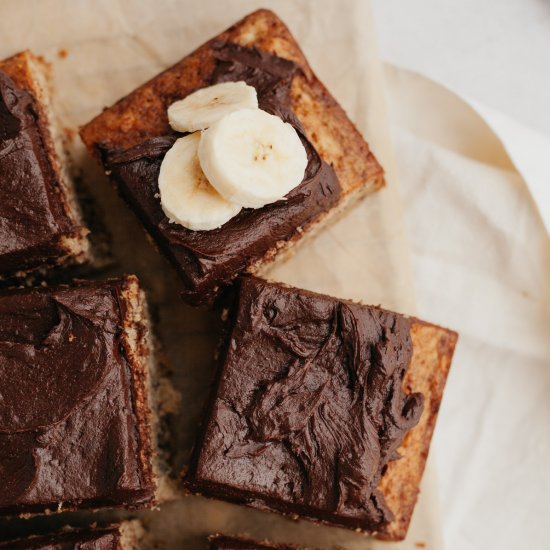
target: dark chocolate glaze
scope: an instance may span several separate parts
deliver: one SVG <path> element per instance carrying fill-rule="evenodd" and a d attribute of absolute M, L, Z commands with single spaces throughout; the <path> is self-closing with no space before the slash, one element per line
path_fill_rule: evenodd
<path fill-rule="evenodd" d="M 154 482 L 144 477 L 138 456 L 141 449 L 135 422 L 132 375 L 121 338 L 125 307 L 121 294 L 126 283 L 120 280 L 106 283 L 82 284 L 73 288 L 17 290 L 0 293 L 0 477 L 2 484 L 0 495 L 0 515 L 56 509 L 60 502 L 67 508 L 120 505 L 133 507 L 150 501 L 154 494 Z"/>
<path fill-rule="evenodd" d="M 260 107 L 269 113 L 277 115 L 294 126 L 300 135 L 308 156 L 308 164 L 303 182 L 282 200 L 259 209 L 244 209 L 220 228 L 210 231 L 193 231 L 168 221 L 162 210 L 158 196 L 158 175 L 164 155 L 177 138 L 177 134 L 152 139 L 123 152 L 102 151 L 104 166 L 110 170 L 122 194 L 138 215 L 159 246 L 176 267 L 185 284 L 184 299 L 195 305 L 213 302 L 221 290 L 232 282 L 234 278 L 260 259 L 279 242 L 290 240 L 338 202 L 341 189 L 333 169 L 322 160 L 304 134 L 303 129 L 290 107 L 290 85 L 298 69 L 293 62 L 253 49 L 224 43 L 215 45 L 216 66 L 208 85 L 226 81 L 245 81 L 256 88 Z"/>
<path fill-rule="evenodd" d="M 120 550 L 120 534 L 117 527 L 104 528 L 81 530 L 77 530 L 70 532 L 57 533 L 4 542 L 0 542 L 0 549 L 13 550 Z"/>
<path fill-rule="evenodd" d="M 285 544 L 267 543 L 260 543 L 252 540 L 236 537 L 230 537 L 222 535 L 209 538 L 209 546 L 210 550 L 299 550 L 299 548 L 295 546 L 290 546 Z"/>
<path fill-rule="evenodd" d="M 43 135 L 44 129 L 39 117 L 39 110 L 35 98 L 28 91 L 17 88 L 12 79 L 0 70 L 0 275 L 10 274 L 18 270 L 27 270 L 43 264 L 54 263 L 55 259 L 66 254 L 58 242 L 62 236 L 77 230 L 65 212 L 59 192 L 60 182 L 48 156 L 48 148 Z"/>
<path fill-rule="evenodd" d="M 217 391 L 205 429 L 194 453 L 186 483 L 190 489 L 203 494 L 308 517 L 330 523 L 370 531 L 378 531 L 394 518 L 377 487 L 390 461 L 399 459 L 398 449 L 408 431 L 418 423 L 423 409 L 423 395 L 418 393 L 406 394 L 401 385 L 412 354 L 409 319 L 397 314 L 263 281 L 256 278 L 246 277 L 241 280 L 237 307 Z"/>

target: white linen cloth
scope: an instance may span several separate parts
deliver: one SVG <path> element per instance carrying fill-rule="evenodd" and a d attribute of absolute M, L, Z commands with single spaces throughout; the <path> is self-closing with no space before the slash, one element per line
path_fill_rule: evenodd
<path fill-rule="evenodd" d="M 416 297 L 420 316 L 458 329 L 460 337 L 432 446 L 438 475 L 442 529 L 446 550 L 485 549 L 548 548 L 548 495 L 550 491 L 550 307 L 550 140 L 488 108 L 461 97 L 421 75 L 392 66 L 386 66 L 387 95 L 411 246 Z"/>

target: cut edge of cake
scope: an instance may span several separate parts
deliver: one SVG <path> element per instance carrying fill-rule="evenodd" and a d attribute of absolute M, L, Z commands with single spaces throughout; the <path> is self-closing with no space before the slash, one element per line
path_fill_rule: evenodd
<path fill-rule="evenodd" d="M 135 275 L 125 275 L 122 294 L 128 306 L 124 321 L 123 344 L 127 355 L 132 364 L 133 387 L 137 389 L 133 394 L 141 446 L 140 451 L 140 466 L 153 478 L 155 485 L 155 500 L 151 504 L 155 506 L 175 498 L 176 492 L 175 484 L 170 475 L 170 471 L 165 454 L 159 449 L 159 438 L 162 428 L 162 416 L 178 405 L 166 402 L 177 398 L 172 387 L 166 389 L 167 382 L 159 371 L 156 359 L 156 346 L 145 293 Z"/>

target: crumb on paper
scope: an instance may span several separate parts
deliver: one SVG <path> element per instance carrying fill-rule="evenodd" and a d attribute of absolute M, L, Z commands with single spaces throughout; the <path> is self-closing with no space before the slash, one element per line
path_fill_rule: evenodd
<path fill-rule="evenodd" d="M 72 143 L 75 137 L 75 131 L 73 128 L 65 127 L 63 130 L 67 140 L 70 143 Z"/>
<path fill-rule="evenodd" d="M 63 48 L 60 48 L 57 53 L 57 56 L 61 59 L 66 59 L 68 55 L 68 53 L 67 49 Z"/>
<path fill-rule="evenodd" d="M 415 547 L 420 548 L 426 548 L 426 543 L 424 542 L 416 542 L 415 545 Z"/>
<path fill-rule="evenodd" d="M 51 77 L 51 62 L 47 61 L 45 57 L 41 55 L 36 55 L 36 57 L 39 63 L 43 65 L 44 69 L 49 77 Z"/>
<path fill-rule="evenodd" d="M 182 399 L 181 395 L 174 387 L 170 381 L 165 378 L 160 378 L 156 394 L 160 397 L 160 408 L 163 415 L 176 414 L 180 408 Z"/>

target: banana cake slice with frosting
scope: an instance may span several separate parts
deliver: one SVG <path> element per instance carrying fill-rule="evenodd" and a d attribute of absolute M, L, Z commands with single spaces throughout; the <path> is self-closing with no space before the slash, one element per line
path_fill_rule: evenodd
<path fill-rule="evenodd" d="M 135 275 L 106 281 L 82 281 L 69 286 L 12 289 L 0 292 L 0 470 L 3 484 L 0 493 L 0 517 L 59 512 L 66 510 L 120 507 L 131 509 L 151 507 L 161 500 L 155 430 L 157 422 L 153 398 L 152 377 L 154 370 L 145 297 Z"/>
<path fill-rule="evenodd" d="M 158 246 L 183 278 L 183 296 L 190 304 L 210 304 L 242 273 L 261 273 L 350 204 L 383 185 L 383 171 L 357 129 L 315 75 L 288 29 L 271 11 L 261 10 L 254 12 L 124 98 L 81 128 L 81 136 L 91 154 L 102 164 Z"/>
<path fill-rule="evenodd" d="M 187 489 L 194 493 L 284 514 L 368 533 L 382 539 L 399 540 L 405 537 L 413 511 L 457 337 L 455 332 L 403 315 L 246 276 L 240 279 L 237 300 L 228 320 L 228 334 L 220 362 L 218 377 L 184 482 Z"/>
<path fill-rule="evenodd" d="M 52 110 L 48 76 L 49 66 L 39 57 L 28 51 L 24 51 L 0 62 L 0 280 L 18 278 L 40 271 L 45 274 L 55 267 L 83 263 L 91 260 L 88 231 L 83 222 L 72 181 L 68 172 L 62 132 Z"/>

